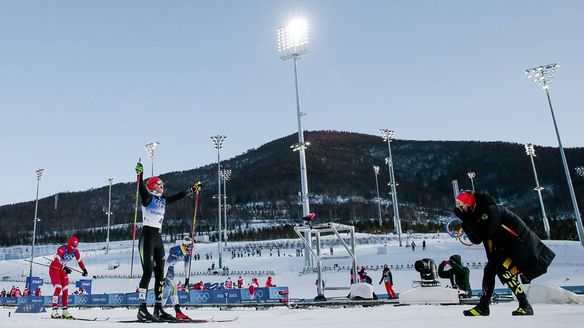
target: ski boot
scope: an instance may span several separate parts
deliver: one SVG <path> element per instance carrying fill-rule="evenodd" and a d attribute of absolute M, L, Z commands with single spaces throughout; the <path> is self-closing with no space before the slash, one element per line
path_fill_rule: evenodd
<path fill-rule="evenodd" d="M 175 307 L 176 317 L 176 319 L 180 321 L 190 321 L 191 319 L 190 317 L 186 315 L 181 311 L 179 306 L 177 304 Z"/>
<path fill-rule="evenodd" d="M 512 314 L 513 316 L 517 316 L 534 315 L 533 309 L 529 303 L 522 305 L 519 306 L 517 310 L 513 311 Z"/>
<path fill-rule="evenodd" d="M 161 304 L 160 303 L 156 303 L 155 305 L 153 314 L 154 318 L 158 321 L 168 322 L 172 322 L 177 321 L 177 320 L 178 319 L 164 311 Z"/>
<path fill-rule="evenodd" d="M 64 319 L 74 320 L 75 318 L 68 312 L 67 308 L 63 308 L 62 315 L 61 313 L 61 318 Z"/>
<path fill-rule="evenodd" d="M 52 309 L 51 318 L 56 319 L 60 319 L 61 317 L 61 313 L 60 315 L 57 308 L 54 308 Z"/>
<path fill-rule="evenodd" d="M 149 312 L 145 304 L 141 304 L 139 307 L 139 310 L 137 316 L 138 321 L 147 322 L 153 322 L 157 320 L 149 313 Z"/>
<path fill-rule="evenodd" d="M 465 310 L 463 312 L 464 316 L 489 316 L 490 312 L 489 307 L 489 302 L 486 298 L 481 298 L 479 304 L 472 308 L 473 309 Z"/>

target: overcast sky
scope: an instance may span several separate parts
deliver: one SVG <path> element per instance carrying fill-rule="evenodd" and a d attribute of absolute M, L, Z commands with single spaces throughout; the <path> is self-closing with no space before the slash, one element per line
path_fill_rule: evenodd
<path fill-rule="evenodd" d="M 210 1 L 106 1 L 0 1 L 0 87 L 2 188 L 0 205 L 35 199 L 37 168 L 45 168 L 39 197 L 105 186 L 109 177 L 118 182 L 134 181 L 134 164 L 141 156 L 149 172 L 150 164 L 143 145 L 153 141 L 161 142 L 154 173 L 186 170 L 215 162 L 218 156 L 209 139 L 210 135 L 227 134 L 221 158 L 229 158 L 297 131 L 292 61 L 281 61 L 276 49 L 276 30 L 290 19 L 302 15 L 310 24 L 310 52 L 302 57 L 299 68 L 303 111 L 307 113 L 303 124 L 306 130 L 338 130 L 377 134 L 380 127 L 396 130 L 396 138 L 414 140 L 490 140 L 558 146 L 544 92 L 524 76 L 523 69 L 556 62 L 561 64 L 550 91 L 563 142 L 566 147 L 583 147 L 584 1 L 570 1 L 317 1 Z"/>

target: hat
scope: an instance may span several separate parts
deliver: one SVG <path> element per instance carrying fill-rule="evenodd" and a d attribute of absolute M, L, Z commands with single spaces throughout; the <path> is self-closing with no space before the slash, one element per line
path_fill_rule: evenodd
<path fill-rule="evenodd" d="M 466 192 L 461 194 L 459 194 L 456 199 L 470 206 L 475 206 L 476 204 L 476 200 L 475 196 L 471 193 Z"/>
<path fill-rule="evenodd" d="M 69 240 L 67 244 L 67 248 L 71 251 L 76 248 L 78 247 L 79 241 L 77 237 L 76 236 L 72 236 Z"/>
<path fill-rule="evenodd" d="M 152 191 L 153 189 L 154 191 L 154 187 L 158 182 L 158 181 L 162 182 L 163 181 L 159 178 L 155 176 L 153 177 L 152 177 L 148 180 L 147 185 L 148 190 Z"/>

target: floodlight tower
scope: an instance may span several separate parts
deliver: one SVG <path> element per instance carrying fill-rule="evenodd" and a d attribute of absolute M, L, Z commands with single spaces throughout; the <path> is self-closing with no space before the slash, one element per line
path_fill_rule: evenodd
<path fill-rule="evenodd" d="M 375 165 L 374 164 L 373 168 L 375 176 L 376 186 L 377 196 L 378 212 L 378 216 L 379 226 L 382 226 L 381 204 L 381 200 L 379 190 L 378 177 L 380 169 L 380 167 Z"/>
<path fill-rule="evenodd" d="M 584 247 L 584 229 L 582 225 L 582 221 L 575 194 L 570 174 L 560 136 L 558 127 L 557 125 L 549 91 L 550 84 L 554 74 L 559 66 L 560 65 L 554 64 L 545 65 L 527 69 L 524 72 L 525 75 L 536 83 L 545 91 L 547 98 L 557 138 L 562 161 L 567 182 L 573 206 L 575 217 L 575 223 L 580 242 Z"/>
<path fill-rule="evenodd" d="M 113 178 L 109 178 L 108 181 L 109 188 L 108 197 L 108 210 L 107 215 L 108 219 L 107 224 L 106 246 L 106 252 L 104 253 L 108 254 L 109 252 L 110 233 L 110 229 L 111 209 L 111 191 L 113 180 Z"/>
<path fill-rule="evenodd" d="M 391 143 L 394 138 L 395 134 L 394 130 L 384 129 L 380 129 L 381 136 L 383 140 L 387 142 L 389 154 L 389 157 L 386 158 L 390 175 L 390 180 L 389 184 L 391 189 L 391 193 L 394 213 L 394 223 L 398 236 L 399 246 L 402 247 L 402 242 L 401 235 L 402 233 L 401 228 L 401 224 L 399 214 L 398 202 L 397 197 L 397 189 L 396 191 L 397 183 L 395 182 L 395 178 L 393 166 L 393 162 L 391 150 Z"/>
<path fill-rule="evenodd" d="M 41 180 L 44 173 L 44 169 L 40 169 L 36 170 L 37 180 L 36 198 L 35 203 L 35 210 L 33 222 L 33 234 L 32 239 L 31 256 L 29 274 L 29 284 L 33 283 L 32 282 L 32 266 L 34 259 L 34 252 L 36 237 L 36 229 L 37 221 L 41 221 L 38 217 L 38 201 L 40 184 L 40 180 Z"/>
<path fill-rule="evenodd" d="M 226 247 L 227 245 L 227 202 L 226 185 L 226 181 L 230 178 L 232 171 L 231 169 L 223 169 L 225 170 L 221 170 L 221 177 L 223 181 L 223 185 L 224 205 L 223 204 L 224 212 L 224 232 L 223 237 L 225 245 Z"/>
<path fill-rule="evenodd" d="M 220 151 L 227 136 L 221 135 L 218 135 L 210 137 L 215 149 L 217 149 L 218 159 L 217 163 L 218 181 L 218 228 L 217 232 L 218 238 L 218 251 L 219 261 L 218 259 L 219 268 L 222 268 L 222 254 L 223 248 L 222 250 L 221 233 L 222 229 L 221 216 L 221 178 L 220 155 Z"/>
<path fill-rule="evenodd" d="M 154 176 L 154 161 L 156 154 L 158 148 L 160 143 L 158 141 L 147 144 L 145 147 L 148 155 L 151 160 L 151 176 Z"/>
<path fill-rule="evenodd" d="M 575 170 L 578 176 L 583 177 L 584 179 L 584 166 L 579 166 L 581 167 L 576 167 Z"/>
<path fill-rule="evenodd" d="M 468 172 L 467 175 L 470 178 L 471 182 L 472 190 L 473 192 L 475 191 L 474 180 L 475 176 L 476 178 L 476 173 L 474 172 Z"/>
<path fill-rule="evenodd" d="M 535 190 L 537 191 L 539 199 L 541 209 L 542 213 L 542 218 L 547 239 L 550 240 L 550 228 L 548 219 L 546 215 L 542 195 L 542 191 L 544 188 L 540 186 L 536 169 L 534 161 L 534 157 L 536 156 L 535 151 L 533 144 L 529 143 L 525 145 L 526 154 L 530 157 L 533 170 L 536 184 Z"/>
<path fill-rule="evenodd" d="M 302 116 L 306 114 L 300 111 L 300 95 L 298 73 L 298 61 L 301 55 L 308 53 L 308 24 L 306 20 L 301 18 L 291 20 L 287 25 L 285 25 L 279 28 L 277 33 L 278 51 L 282 60 L 293 59 L 295 84 L 298 133 L 298 143 L 291 147 L 299 152 L 301 185 L 301 198 L 303 213 L 303 218 L 310 214 L 307 174 L 306 166 L 305 151 L 308 144 L 304 140 L 302 121 Z M 307 246 L 304 253 L 305 255 L 305 267 L 312 267 L 310 251 Z M 305 237 L 308 242 L 308 246 L 312 247 L 309 233 L 305 232 Z"/>

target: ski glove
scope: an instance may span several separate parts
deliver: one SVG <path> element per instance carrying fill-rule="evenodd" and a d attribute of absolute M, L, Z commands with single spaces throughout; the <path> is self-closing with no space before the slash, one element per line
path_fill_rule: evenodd
<path fill-rule="evenodd" d="M 138 162 L 136 165 L 135 169 L 137 174 L 139 174 L 143 173 L 143 166 L 141 162 Z"/>
<path fill-rule="evenodd" d="M 82 275 L 83 277 L 87 277 L 88 276 L 88 272 L 87 269 L 84 268 L 83 271 Z"/>
<path fill-rule="evenodd" d="M 64 266 L 62 270 L 67 274 L 71 274 L 72 272 L 72 271 L 69 267 L 65 266 Z"/>
<path fill-rule="evenodd" d="M 196 193 L 201 190 L 203 185 L 201 185 L 203 184 L 199 181 L 195 183 L 193 187 L 191 187 L 191 191 L 194 193 Z"/>

